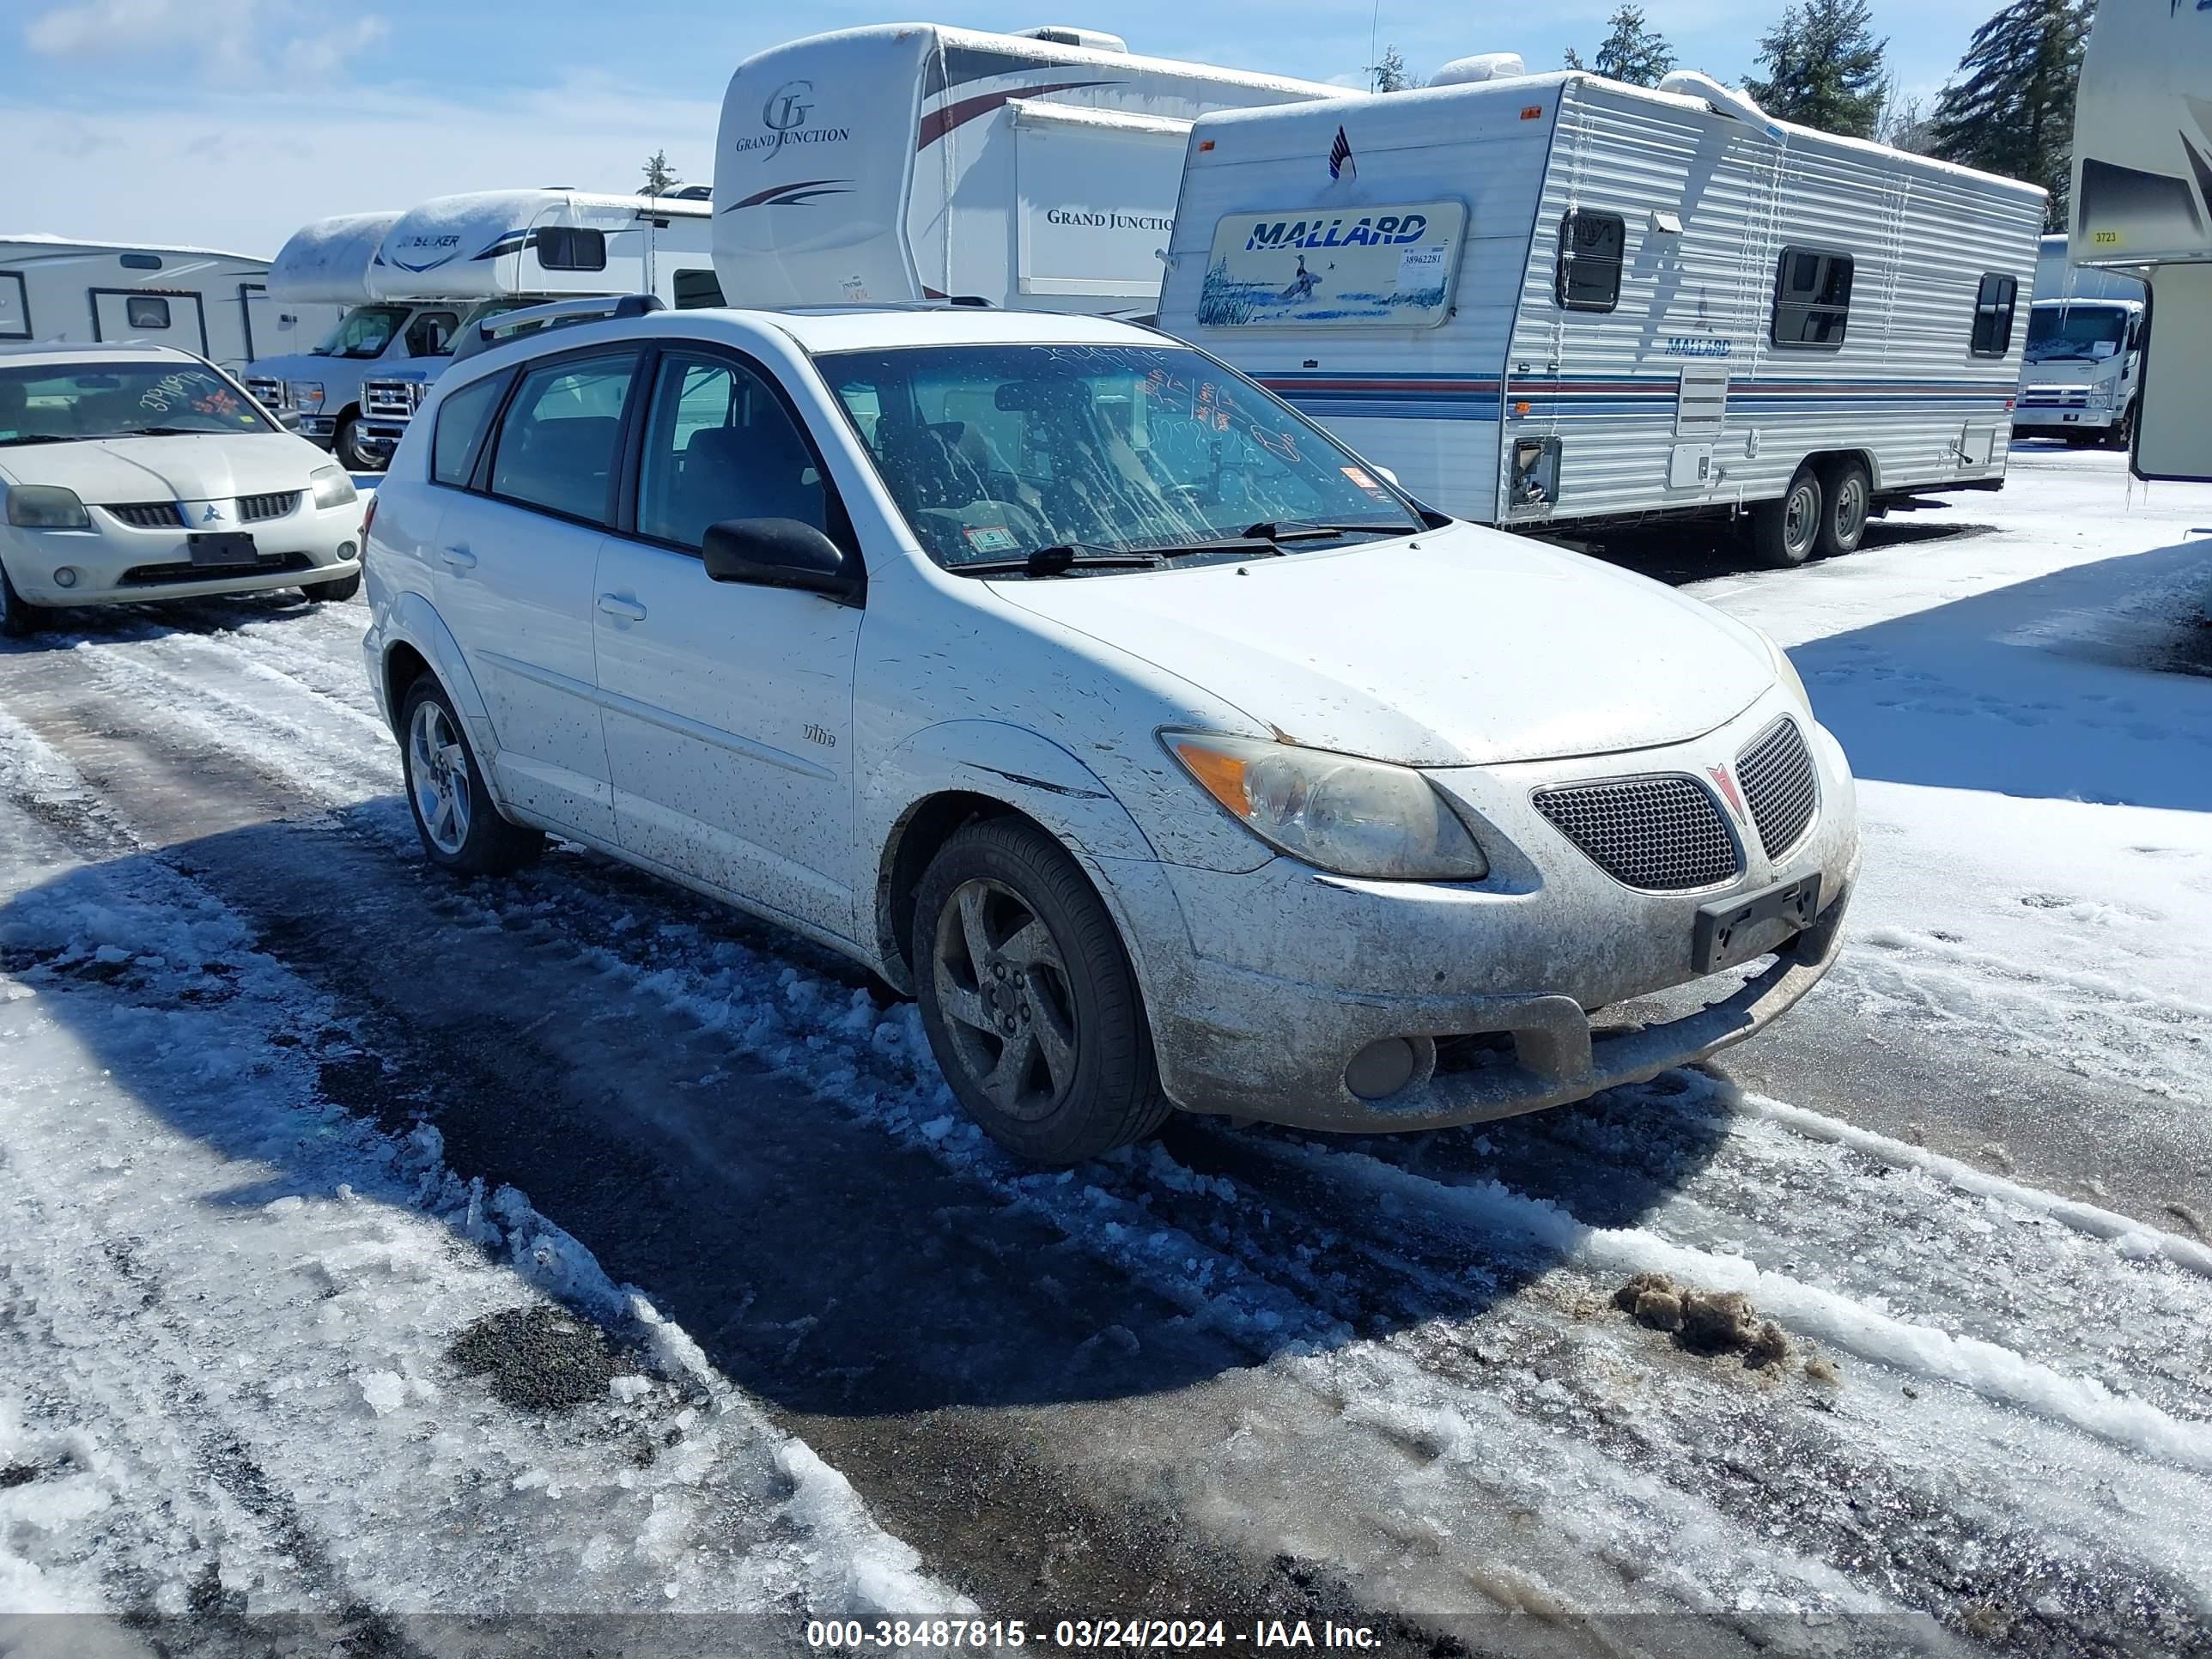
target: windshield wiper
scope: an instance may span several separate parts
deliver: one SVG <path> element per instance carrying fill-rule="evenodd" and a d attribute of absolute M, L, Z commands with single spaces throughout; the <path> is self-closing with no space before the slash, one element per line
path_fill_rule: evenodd
<path fill-rule="evenodd" d="M 171 426 L 155 425 L 90 434 L 96 439 L 112 439 L 131 436 L 146 436 L 157 437 L 186 435 L 210 435 L 209 428 L 186 428 Z"/>
<path fill-rule="evenodd" d="M 48 434 L 26 434 L 12 437 L 0 439 L 0 447 L 15 447 L 37 444 L 72 442 L 82 441 L 76 436 Z"/>
<path fill-rule="evenodd" d="M 1414 534 L 1414 531 L 1400 525 L 1386 525 L 1370 522 L 1332 524 L 1303 520 L 1283 520 L 1256 523 L 1243 532 L 1248 538 L 1263 538 L 1271 542 L 1320 538 L 1354 533 L 1370 533 L 1387 536 Z"/>
<path fill-rule="evenodd" d="M 1160 555 L 1151 550 L 1119 550 L 1088 544 L 1058 544 L 1034 550 L 1024 557 L 966 563 L 950 567 L 955 574 L 971 575 L 1019 574 L 1033 576 L 1051 576 L 1077 568 L 1158 568 L 1164 562 Z"/>

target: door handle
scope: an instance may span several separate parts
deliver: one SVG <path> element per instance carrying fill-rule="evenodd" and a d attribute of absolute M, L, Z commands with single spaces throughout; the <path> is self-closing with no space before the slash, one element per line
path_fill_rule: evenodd
<path fill-rule="evenodd" d="M 465 546 L 458 544 L 440 548 L 438 556 L 450 568 L 458 572 L 476 568 L 477 558 Z"/>
<path fill-rule="evenodd" d="M 598 609 L 605 614 L 634 622 L 645 620 L 647 614 L 646 608 L 633 600 L 611 593 L 601 595 L 598 601 Z"/>

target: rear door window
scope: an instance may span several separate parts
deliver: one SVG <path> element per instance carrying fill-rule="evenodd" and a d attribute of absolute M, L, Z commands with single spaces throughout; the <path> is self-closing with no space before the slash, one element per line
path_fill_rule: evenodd
<path fill-rule="evenodd" d="M 491 474 L 491 494 L 520 504 L 595 524 L 611 523 L 611 487 L 623 411 L 638 364 L 635 351 L 562 360 L 528 370 L 524 375 L 501 426 Z"/>

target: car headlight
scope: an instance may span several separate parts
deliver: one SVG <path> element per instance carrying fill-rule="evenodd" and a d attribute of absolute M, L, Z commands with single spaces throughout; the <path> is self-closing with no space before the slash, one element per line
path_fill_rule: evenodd
<path fill-rule="evenodd" d="M 1408 768 L 1269 741 L 1171 731 L 1162 734 L 1163 743 L 1201 787 L 1250 831 L 1277 849 L 1334 873 L 1367 878 L 1437 880 L 1476 880 L 1488 875 L 1488 863 L 1467 827 L 1422 774 Z"/>
<path fill-rule="evenodd" d="M 319 408 L 325 399 L 325 388 L 322 382 L 289 382 L 289 388 L 294 403 L 299 407 L 307 409 Z"/>
<path fill-rule="evenodd" d="M 1761 631 L 1760 637 L 1769 653 L 1778 682 L 1797 703 L 1809 714 L 1811 708 L 1809 696 L 1801 675 L 1787 653 L 1772 638 Z"/>
<path fill-rule="evenodd" d="M 2109 408 L 2112 402 L 2113 388 L 2110 383 L 2097 383 L 2089 387 L 2087 398 L 2087 406 L 2094 408 Z"/>
<path fill-rule="evenodd" d="M 45 529 L 88 529 L 90 521 L 82 501 L 72 489 L 56 486 L 21 485 L 9 488 L 6 494 L 8 522 L 17 527 Z"/>
<path fill-rule="evenodd" d="M 357 498 L 357 493 L 349 476 L 339 466 L 316 468 L 311 474 L 313 502 L 318 508 L 330 508 L 352 504 Z"/>

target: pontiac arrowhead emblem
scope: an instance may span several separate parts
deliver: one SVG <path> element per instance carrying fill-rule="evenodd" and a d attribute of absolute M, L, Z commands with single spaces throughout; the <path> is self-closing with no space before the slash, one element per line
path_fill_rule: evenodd
<path fill-rule="evenodd" d="M 1708 767 L 1708 772 L 1739 822 L 1747 822 L 1747 813 L 1735 779 L 1725 766 Z"/>

